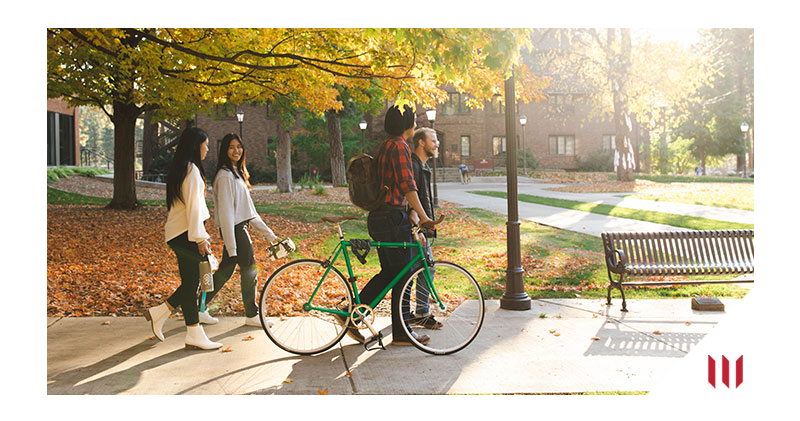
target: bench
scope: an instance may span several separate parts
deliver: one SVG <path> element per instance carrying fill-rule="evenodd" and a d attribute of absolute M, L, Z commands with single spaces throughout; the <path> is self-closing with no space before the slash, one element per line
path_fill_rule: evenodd
<path fill-rule="evenodd" d="M 707 230 L 701 231 L 647 232 L 618 232 L 601 234 L 610 284 L 608 288 L 607 304 L 611 306 L 611 293 L 613 288 L 618 288 L 622 296 L 623 304 L 622 311 L 627 311 L 623 286 L 704 284 L 713 283 L 733 283 L 754 282 L 754 279 L 667 281 L 647 281 L 629 282 L 627 276 L 702 275 L 734 274 L 754 274 L 754 230 Z M 618 280 L 613 280 L 612 273 L 620 276 Z"/>

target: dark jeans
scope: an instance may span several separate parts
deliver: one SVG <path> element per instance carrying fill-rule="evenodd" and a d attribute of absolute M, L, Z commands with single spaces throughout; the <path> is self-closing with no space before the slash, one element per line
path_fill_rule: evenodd
<path fill-rule="evenodd" d="M 368 304 L 372 302 L 394 278 L 411 261 L 411 248 L 391 248 L 387 247 L 378 249 L 378 255 L 381 267 L 381 271 L 366 284 L 359 295 L 361 303 Z M 373 241 L 384 242 L 412 242 L 411 227 L 407 212 L 403 210 L 371 211 L 368 216 L 368 231 Z M 403 293 L 402 288 L 403 282 L 399 281 L 392 290 L 391 308 L 392 312 L 392 330 L 394 339 L 406 337 L 401 325 L 408 316 L 408 311 L 403 310 L 404 315 L 396 314 L 397 302 L 401 300 Z"/>
<path fill-rule="evenodd" d="M 258 308 L 256 302 L 257 274 L 258 270 L 255 263 L 254 253 L 252 244 L 248 229 L 248 222 L 246 221 L 234 226 L 234 232 L 237 249 L 237 256 L 231 257 L 228 254 L 227 249 L 224 249 L 222 259 L 218 269 L 214 274 L 214 291 L 210 292 L 206 294 L 206 303 L 210 303 L 217 293 L 221 290 L 224 285 L 231 277 L 237 264 L 239 265 L 242 297 L 246 317 L 255 317 L 258 313 Z"/>
<path fill-rule="evenodd" d="M 197 294 L 199 283 L 199 263 L 206 258 L 202 257 L 198 250 L 197 244 L 188 240 L 188 232 L 183 233 L 167 242 L 168 246 L 172 249 L 177 258 L 181 280 L 181 284 L 167 300 L 172 309 L 181 306 L 186 326 L 199 323 Z"/>

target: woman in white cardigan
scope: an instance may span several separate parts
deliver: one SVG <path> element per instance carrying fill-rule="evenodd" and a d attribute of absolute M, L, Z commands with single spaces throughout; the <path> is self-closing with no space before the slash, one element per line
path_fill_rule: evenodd
<path fill-rule="evenodd" d="M 242 298 L 246 316 L 245 325 L 261 327 L 256 300 L 257 270 L 252 243 L 249 232 L 251 228 L 263 235 L 271 243 L 277 238 L 273 232 L 263 221 L 257 213 L 250 194 L 249 174 L 246 168 L 245 149 L 237 134 L 227 134 L 220 143 L 217 164 L 217 170 L 213 184 L 214 216 L 215 224 L 219 229 L 224 242 L 223 256 L 218 269 L 214 275 L 214 291 L 207 294 L 206 299 L 209 303 L 231 277 L 236 266 L 239 265 Z M 200 314 L 200 323 L 211 324 L 219 321 L 206 312 Z"/>
<path fill-rule="evenodd" d="M 205 200 L 206 185 L 202 161 L 208 153 L 208 138 L 205 132 L 198 128 L 189 128 L 182 132 L 172 161 L 168 170 L 167 181 L 167 202 L 168 216 L 165 225 L 165 240 L 177 257 L 181 280 L 181 284 L 165 302 L 158 306 L 149 308 L 144 317 L 149 321 L 156 337 L 160 340 L 164 340 L 162 329 L 164 323 L 176 306 L 181 306 L 187 328 L 185 343 L 187 349 L 219 349 L 223 344 L 210 341 L 199 323 L 197 296 L 199 281 L 199 264 L 210 252 L 210 235 L 205 231 L 204 222 L 210 216 Z"/>

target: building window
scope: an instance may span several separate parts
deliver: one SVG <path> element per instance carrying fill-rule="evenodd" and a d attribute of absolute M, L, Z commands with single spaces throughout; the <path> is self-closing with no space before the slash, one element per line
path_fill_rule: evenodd
<path fill-rule="evenodd" d="M 560 112 L 574 112 L 573 94 L 558 94 L 548 94 L 548 102 L 551 109 Z"/>
<path fill-rule="evenodd" d="M 504 114 L 504 104 L 503 97 L 499 95 L 496 95 L 492 97 L 491 104 L 491 110 L 493 114 Z"/>
<path fill-rule="evenodd" d="M 575 156 L 575 142 L 574 135 L 550 135 L 549 138 L 549 151 L 550 155 L 554 155 Z"/>
<path fill-rule="evenodd" d="M 500 156 L 506 152 L 506 138 L 503 136 L 495 136 L 492 138 L 493 154 L 495 156 Z"/>
<path fill-rule="evenodd" d="M 443 114 L 447 115 L 464 114 L 470 114 L 470 109 L 466 105 L 466 97 L 460 93 L 449 93 L 449 97 L 447 102 L 443 106 Z"/>
<path fill-rule="evenodd" d="M 612 151 L 616 149 L 615 140 L 615 135 L 603 135 L 602 142 L 602 150 L 605 151 Z"/>
<path fill-rule="evenodd" d="M 464 157 L 469 157 L 470 155 L 470 136 L 461 136 L 461 156 Z"/>

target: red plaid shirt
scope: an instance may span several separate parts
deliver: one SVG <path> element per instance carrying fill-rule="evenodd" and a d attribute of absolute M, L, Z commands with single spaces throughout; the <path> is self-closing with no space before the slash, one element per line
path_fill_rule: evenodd
<path fill-rule="evenodd" d="M 385 200 L 388 205 L 397 206 L 408 206 L 405 196 L 409 191 L 418 191 L 413 175 L 411 156 L 411 152 L 408 145 L 402 137 L 394 137 L 383 142 L 380 147 L 377 156 L 377 174 L 383 185 L 390 186 L 390 193 Z"/>

